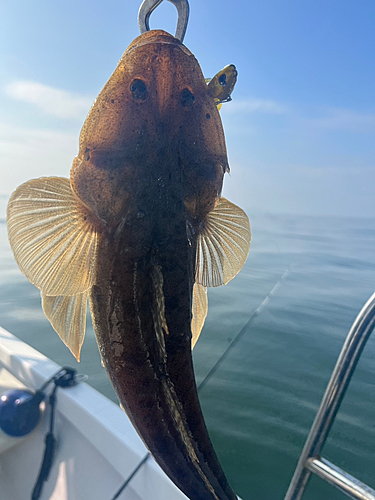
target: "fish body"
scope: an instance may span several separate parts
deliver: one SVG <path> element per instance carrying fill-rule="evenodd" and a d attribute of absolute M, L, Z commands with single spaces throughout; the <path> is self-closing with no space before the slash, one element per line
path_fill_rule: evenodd
<path fill-rule="evenodd" d="M 209 439 L 197 395 L 191 352 L 202 328 L 207 311 L 206 287 L 226 283 L 239 271 L 245 260 L 250 246 L 250 229 L 247 217 L 242 210 L 221 197 L 223 176 L 229 170 L 224 135 L 216 103 L 196 59 L 182 43 L 167 33 L 158 30 L 145 33 L 132 42 L 89 112 L 81 133 L 79 152 L 73 163 L 70 179 L 47 178 L 30 181 L 16 190 L 8 205 L 8 228 L 10 242 L 21 270 L 41 291 L 44 312 L 60 336 L 78 358 L 83 340 L 87 298 L 103 363 L 124 409 L 157 462 L 181 490 L 192 500 L 232 500 L 237 498 L 227 481 Z"/>

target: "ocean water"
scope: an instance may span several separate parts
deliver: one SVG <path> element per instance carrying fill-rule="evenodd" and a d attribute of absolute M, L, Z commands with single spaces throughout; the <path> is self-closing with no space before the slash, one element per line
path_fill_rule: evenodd
<path fill-rule="evenodd" d="M 315 217 L 249 213 L 252 225 L 253 239 L 249 257 L 241 273 L 227 286 L 209 290 L 209 314 L 200 339 L 194 351 L 194 361 L 198 385 L 202 381 L 225 351 L 225 357 L 200 390 L 200 398 L 207 425 L 216 451 L 234 489 L 245 500 L 283 500 L 300 453 L 346 335 L 357 314 L 375 288 L 375 219 L 362 218 Z M 0 325 L 60 364 L 73 366 L 89 376 L 88 383 L 115 401 L 115 396 L 100 361 L 90 320 L 82 352 L 82 362 L 78 364 L 53 331 L 42 312 L 38 290 L 28 283 L 16 266 L 7 241 L 5 221 L 6 197 L 0 199 Z M 375 333 L 364 351 L 323 452 L 323 456 L 375 488 Z M 303 498 L 339 500 L 347 497 L 314 476 Z M 236 342 L 227 350 L 231 342 L 236 337 Z"/>

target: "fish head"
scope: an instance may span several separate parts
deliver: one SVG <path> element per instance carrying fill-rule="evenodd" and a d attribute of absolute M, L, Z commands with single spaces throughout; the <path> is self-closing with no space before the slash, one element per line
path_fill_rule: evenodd
<path fill-rule="evenodd" d="M 209 91 L 199 64 L 195 57 L 178 39 L 160 29 L 143 33 L 133 41 L 122 56 L 117 67 L 90 110 L 81 132 L 79 153 L 74 162 L 71 172 L 71 183 L 74 193 L 90 210 L 107 224 L 116 224 L 125 217 L 141 183 L 151 183 L 163 176 L 169 181 L 177 178 L 187 211 L 192 220 L 201 219 L 215 207 L 221 192 L 224 173 L 229 171 L 223 129 L 215 101 Z"/>

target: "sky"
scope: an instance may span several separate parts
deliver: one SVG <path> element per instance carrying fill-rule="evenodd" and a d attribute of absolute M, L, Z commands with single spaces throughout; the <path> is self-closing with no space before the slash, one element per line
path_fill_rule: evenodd
<path fill-rule="evenodd" d="M 235 64 L 239 74 L 232 102 L 223 105 L 221 113 L 226 137 L 231 173 L 225 180 L 223 195 L 251 213 L 287 213 L 309 215 L 375 216 L 375 4 L 374 0 L 230 0 L 190 0 L 190 19 L 184 43 L 196 56 L 206 77 L 211 77 L 227 64 Z M 0 193 L 6 195 L 23 182 L 41 176 L 68 176 L 73 159 L 78 151 L 78 135 L 90 106 L 111 74 L 125 49 L 139 33 L 136 19 L 141 0 L 32 0 L 6 0 L 2 2 L 0 25 Z M 151 15 L 151 28 L 159 28 L 174 33 L 177 10 L 165 0 Z"/>

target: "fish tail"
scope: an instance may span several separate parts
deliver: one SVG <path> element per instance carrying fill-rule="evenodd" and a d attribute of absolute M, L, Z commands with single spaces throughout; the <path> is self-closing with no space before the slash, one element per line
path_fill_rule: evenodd
<path fill-rule="evenodd" d="M 153 303 L 152 308 L 156 338 L 158 339 L 159 355 L 164 367 L 165 377 L 161 379 L 162 391 L 168 408 L 169 416 L 178 432 L 181 450 L 187 461 L 188 466 L 205 491 L 203 495 L 189 497 L 200 499 L 225 500 L 237 498 L 231 489 L 227 481 L 214 451 L 206 429 L 198 398 L 191 358 L 191 348 L 185 349 L 186 353 L 184 367 L 188 366 L 188 371 L 183 370 L 180 362 L 180 372 L 188 373 L 186 380 L 189 386 L 189 390 L 183 389 L 183 395 L 178 393 L 178 389 L 174 374 L 174 365 L 171 358 L 174 351 L 170 345 L 169 330 L 166 317 L 166 302 L 163 289 L 164 284 L 162 267 L 158 265 L 153 265 L 151 273 L 153 293 Z M 180 350 L 179 355 L 181 359 L 182 352 Z M 182 484 L 180 488 L 184 491 Z"/>

